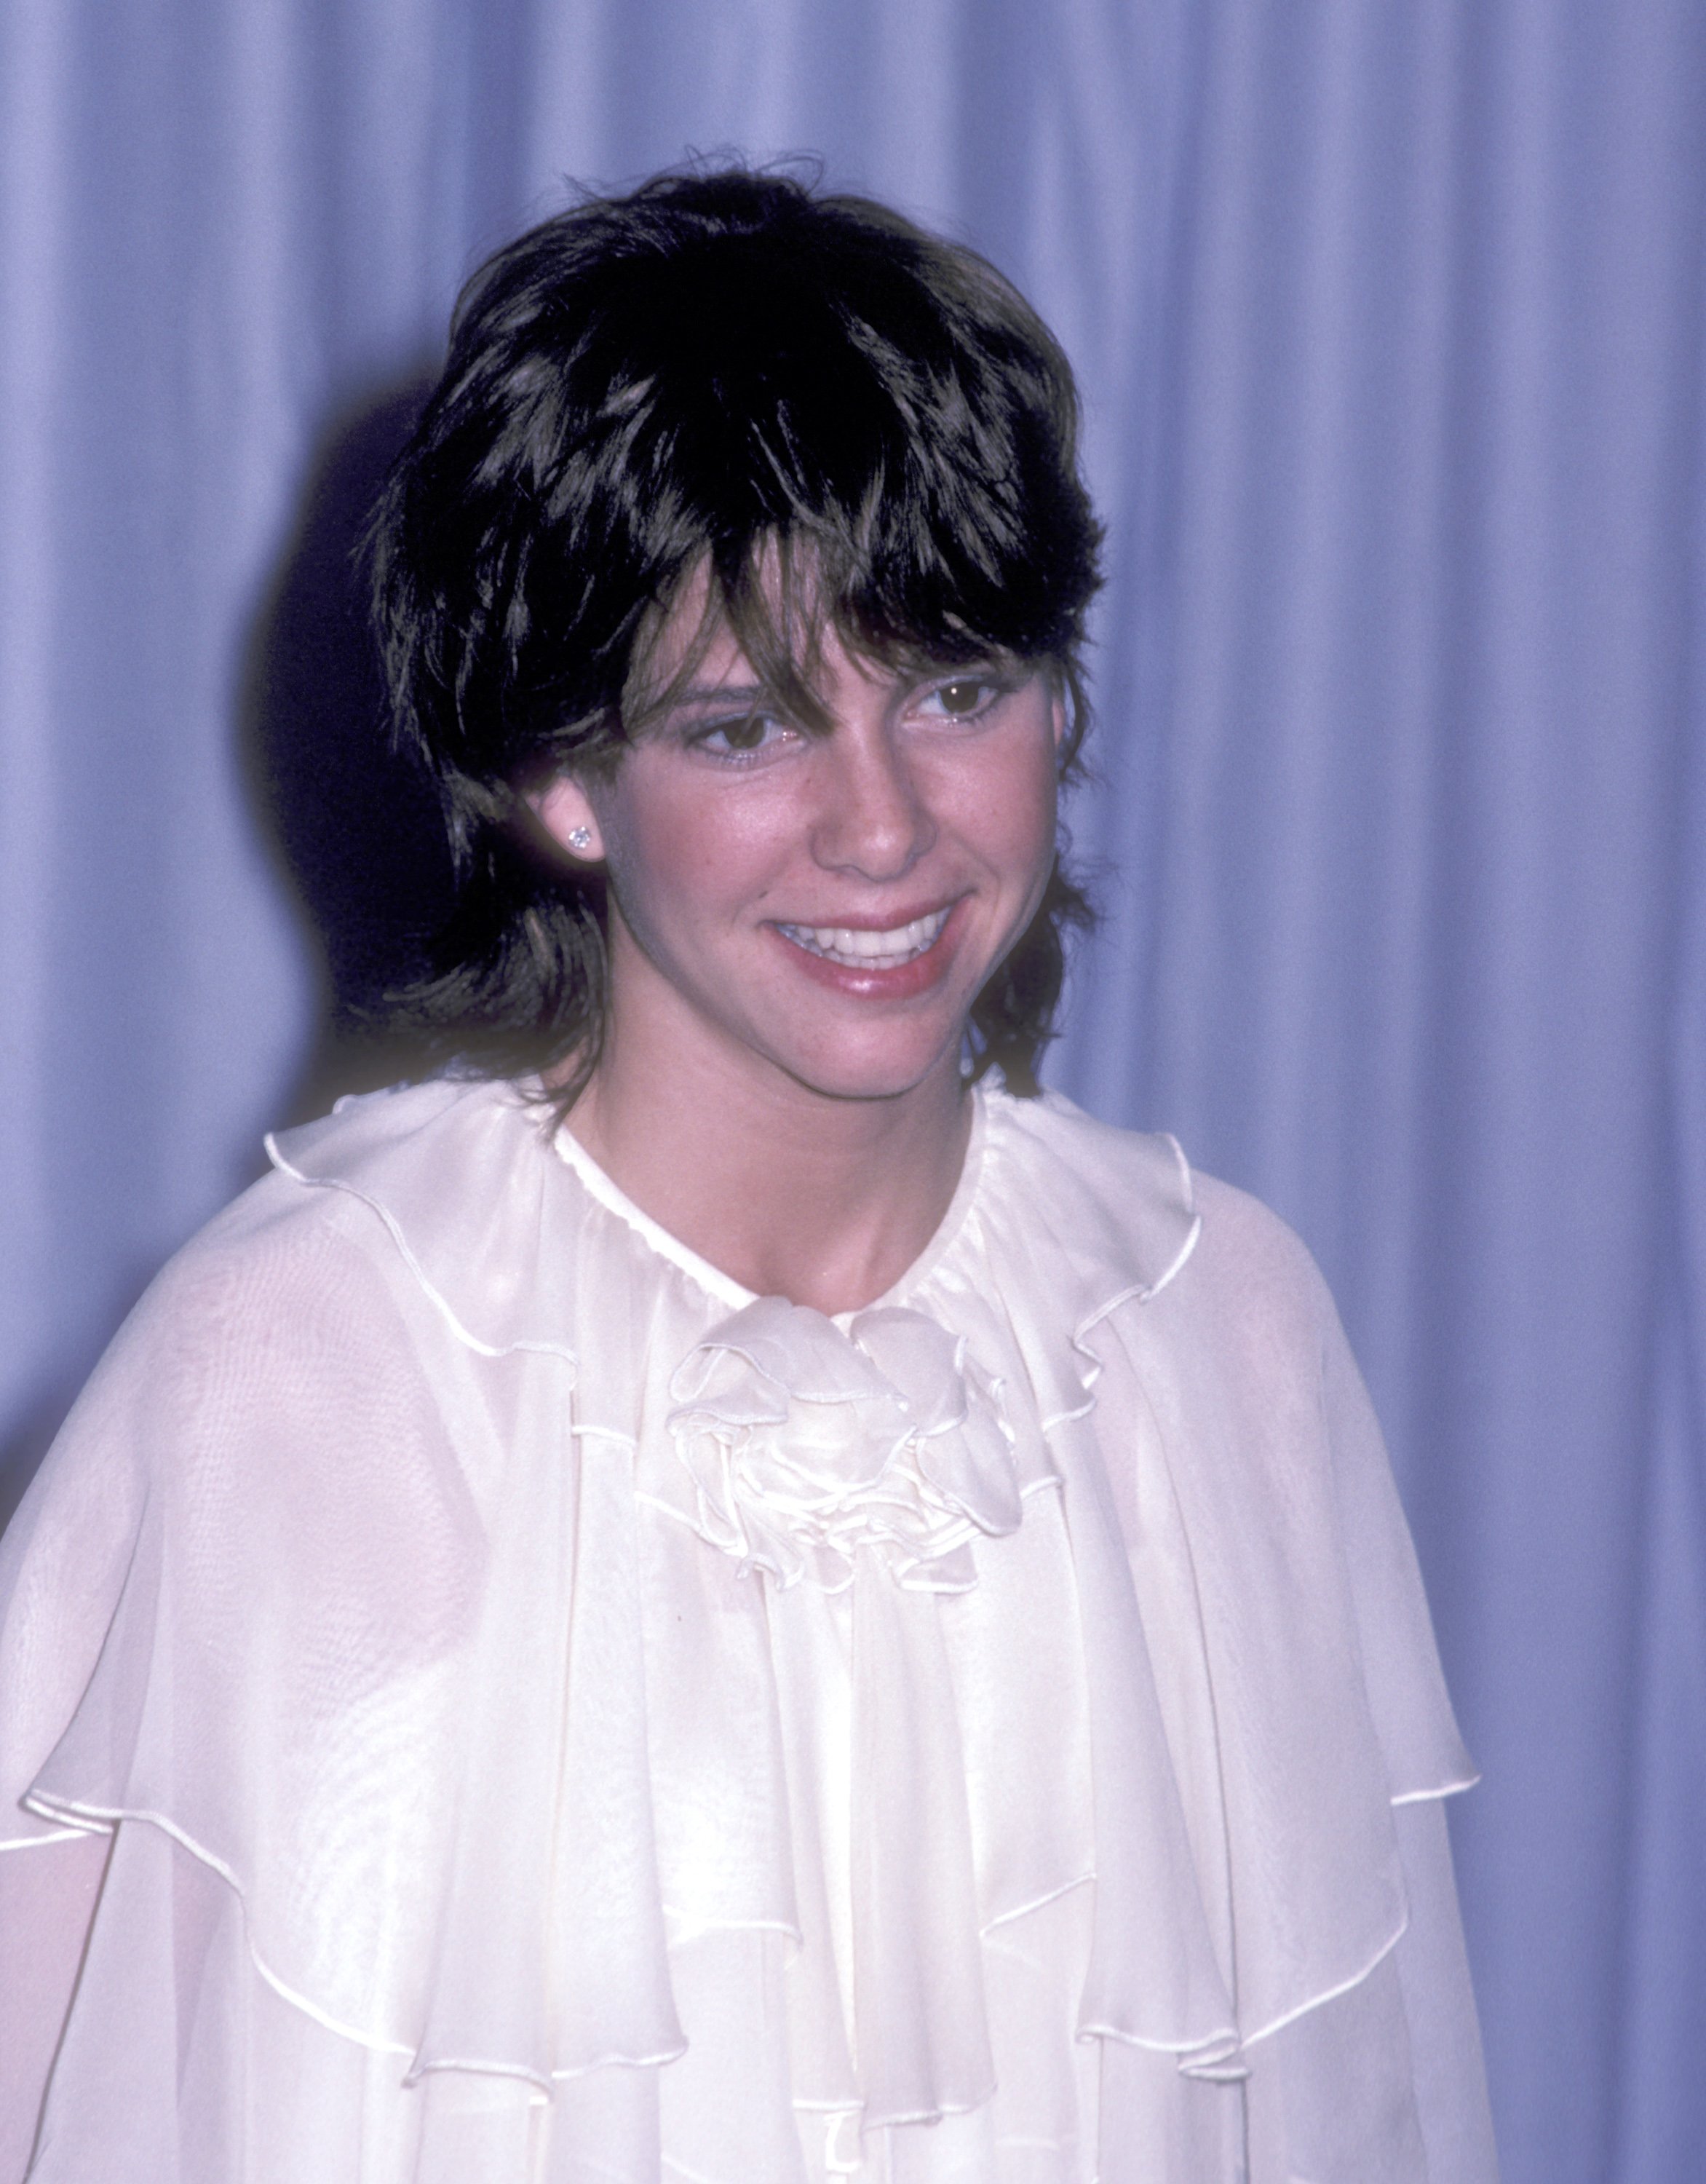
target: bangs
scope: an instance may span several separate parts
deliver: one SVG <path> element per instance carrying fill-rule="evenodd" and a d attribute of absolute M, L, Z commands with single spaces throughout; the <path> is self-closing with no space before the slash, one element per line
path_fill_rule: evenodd
<path fill-rule="evenodd" d="M 1031 659 L 1002 642 L 954 625 L 939 630 L 874 628 L 859 610 L 857 569 L 839 581 L 817 539 L 795 532 L 762 536 L 726 576 L 716 568 L 708 550 L 653 610 L 635 640 L 621 708 L 622 734 L 630 743 L 644 736 L 692 682 L 710 647 L 724 632 L 731 637 L 768 699 L 807 730 L 825 733 L 833 725 L 820 695 L 824 649 L 831 632 L 853 660 L 893 671 L 922 676 L 937 668 L 977 662 L 1003 674 L 1018 671 Z M 692 618 L 685 643 L 672 643 L 684 618 Z M 659 655 L 674 655 L 665 671 Z"/>
<path fill-rule="evenodd" d="M 659 700 L 649 681 L 657 632 L 703 570 L 707 588 L 696 659 L 718 627 L 730 629 L 763 682 L 807 724 L 814 720 L 814 671 L 825 631 L 833 628 L 850 653 L 891 666 L 1053 660 L 1072 688 L 1098 539 L 1071 461 L 1076 407 L 1065 362 L 1016 292 L 981 259 L 850 222 L 834 250 L 793 254 L 781 280 L 775 231 L 678 241 L 665 283 L 648 260 L 625 268 L 586 335 L 584 361 L 602 381 L 620 460 L 592 465 L 610 485 L 605 506 L 580 512 L 614 550 L 602 559 L 614 598 L 647 597 L 647 615 L 624 630 L 623 722 L 635 727 Z"/>

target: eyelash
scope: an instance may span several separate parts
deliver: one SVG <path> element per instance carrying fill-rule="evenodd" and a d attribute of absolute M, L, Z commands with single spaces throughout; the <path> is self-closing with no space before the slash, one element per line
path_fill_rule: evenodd
<path fill-rule="evenodd" d="M 919 694 L 921 700 L 938 697 L 949 689 L 975 688 L 983 694 L 978 704 L 970 711 L 960 713 L 947 712 L 930 718 L 943 717 L 959 722 L 976 722 L 1013 687 L 1010 682 L 992 672 L 969 672 L 946 677 Z"/>
<path fill-rule="evenodd" d="M 689 746 L 723 765 L 738 766 L 760 761 L 775 745 L 775 738 L 770 736 L 747 749 L 726 742 L 731 733 L 759 722 L 786 738 L 801 733 L 786 722 L 772 714 L 747 713 L 707 722 L 690 729 L 685 738 Z M 1014 687 L 1010 681 L 992 672 L 954 674 L 920 688 L 909 702 L 909 710 L 921 710 L 924 705 L 950 690 L 970 688 L 982 694 L 978 703 L 969 711 L 925 714 L 925 718 L 964 726 L 977 722 Z M 714 747 L 714 738 L 725 738 L 723 748 Z"/>
<path fill-rule="evenodd" d="M 712 738 L 721 736 L 726 739 L 731 733 L 761 722 L 767 727 L 786 734 L 792 733 L 786 723 L 770 715 L 748 713 L 728 719 L 705 723 L 690 731 L 686 739 L 690 746 L 725 764 L 748 764 L 764 756 L 773 744 L 770 738 L 747 749 L 727 743 L 720 749 L 713 747 Z"/>

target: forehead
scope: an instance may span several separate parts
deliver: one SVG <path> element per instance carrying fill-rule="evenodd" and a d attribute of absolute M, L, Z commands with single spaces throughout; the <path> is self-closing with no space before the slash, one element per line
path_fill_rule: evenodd
<path fill-rule="evenodd" d="M 802 724 L 826 731 L 857 686 L 884 687 L 901 680 L 903 671 L 848 647 L 836 623 L 826 619 L 812 627 L 809 655 L 792 660 L 788 675 L 764 670 L 724 616 L 707 602 L 672 630 L 666 622 L 660 632 L 646 712 L 641 722 L 659 720 L 678 708 L 732 698 L 742 703 L 779 705 Z"/>
<path fill-rule="evenodd" d="M 727 667 L 744 655 L 713 580 L 709 556 L 702 556 L 672 591 L 653 603 L 641 624 L 633 652 L 636 678 L 654 698 L 673 684 L 705 671 L 714 679 L 723 679 Z"/>
<path fill-rule="evenodd" d="M 691 688 L 747 686 L 784 697 L 809 714 L 818 709 L 825 668 L 831 660 L 853 658 L 825 599 L 815 567 L 773 546 L 759 552 L 747 584 L 734 599 L 726 595 L 705 554 L 647 613 L 636 638 L 623 712 L 631 727 L 676 702 Z"/>

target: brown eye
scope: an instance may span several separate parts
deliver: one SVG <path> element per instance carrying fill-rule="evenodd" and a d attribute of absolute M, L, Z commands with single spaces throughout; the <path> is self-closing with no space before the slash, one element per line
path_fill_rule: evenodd
<path fill-rule="evenodd" d="M 759 710 L 745 716 L 729 718 L 690 730 L 687 739 L 692 745 L 709 757 L 731 760 L 768 755 L 794 740 L 795 733 L 773 715 Z"/>
<path fill-rule="evenodd" d="M 939 686 L 937 694 L 944 711 L 952 716 L 966 716 L 978 710 L 986 696 L 987 685 L 974 679 L 961 679 Z"/>

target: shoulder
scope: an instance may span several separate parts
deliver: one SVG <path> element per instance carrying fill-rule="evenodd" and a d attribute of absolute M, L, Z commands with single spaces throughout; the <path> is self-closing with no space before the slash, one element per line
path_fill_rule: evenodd
<path fill-rule="evenodd" d="M 1165 1291 L 1172 1309 L 1199 1309 L 1213 1299 L 1235 1306 L 1318 1312 L 1325 1291 L 1311 1256 L 1294 1232 L 1256 1197 L 1192 1167 L 1181 1144 L 1170 1134 L 1134 1132 L 1101 1123 L 1057 1094 L 1025 1100 L 995 1095 L 988 1102 L 992 1122 L 1026 1197 L 1081 1261 L 1098 1262 L 1111 1301 L 1131 1296 L 1158 1303 Z"/>
<path fill-rule="evenodd" d="M 192 1389 L 203 1402 L 218 1401 L 272 1365 L 283 1379 L 300 1375 L 317 1354 L 332 1357 L 370 1347 L 397 1323 L 408 1303 L 408 1287 L 396 1248 L 373 1209 L 349 1194 L 306 1189 L 299 1178 L 276 1168 L 251 1186 L 182 1246 L 161 1268 L 119 1331 L 89 1388 L 92 1398 L 113 1379 L 142 1379 L 155 1405 Z"/>
<path fill-rule="evenodd" d="M 212 1350 L 236 1348 L 252 1353 L 287 1349 L 299 1362 L 323 1345 L 347 1355 L 406 1323 L 421 1348 L 451 1346 L 492 1357 L 518 1346 L 570 1351 L 563 1337 L 532 1341 L 533 1323 L 549 1314 L 533 1296 L 536 1266 L 571 1248 L 580 1193 L 565 1164 L 552 1156 L 536 1107 L 506 1084 L 438 1081 L 347 1100 L 326 1117 L 266 1139 L 271 1169 L 180 1250 L 155 1279 L 109 1352 L 108 1365 L 137 1348 L 188 1351 L 204 1369 Z"/>
<path fill-rule="evenodd" d="M 149 1286 L 86 1385 L 19 1508 L 0 1557 L 0 1652 L 20 1616 L 55 1630 L 67 1612 L 96 1638 L 134 1570 L 147 1567 L 169 1593 L 184 1628 L 198 1630 L 240 1597 L 256 1618 L 334 1602 L 340 1630 L 364 1622 L 375 1571 L 393 1563 L 417 1572 L 422 1598 L 456 1591 L 478 1529 L 471 1513 L 486 1463 L 484 1406 L 469 1393 L 482 1363 L 457 1336 L 374 1201 L 350 1190 L 313 1188 L 282 1162 L 176 1252 Z M 425 1103 L 403 1094 L 386 1120 L 419 1125 Z M 309 1129 L 322 1148 L 349 1128 L 340 1116 Z M 381 1169 L 370 1108 L 357 1140 Z M 409 1617 L 392 1601 L 386 1613 L 400 1630 Z"/>
<path fill-rule="evenodd" d="M 240 1465 L 258 1478 L 287 1445 L 297 1465 L 336 1446 L 345 1477 L 360 1471 L 362 1449 L 414 1419 L 419 1436 L 438 1407 L 431 1385 L 470 1355 L 422 1259 L 478 1274 L 477 1230 L 503 1225 L 503 1206 L 480 1208 L 478 1176 L 470 1186 L 458 1174 L 456 1115 L 471 1089 L 488 1112 L 497 1108 L 496 1089 L 431 1085 L 372 1097 L 268 1145 L 275 1166 L 169 1259 L 119 1329 L 73 1408 L 38 1483 L 44 1493 L 55 1478 L 137 1467 L 191 1487 L 208 1471 Z M 510 1130 L 524 1158 L 534 1140 L 530 1118 L 516 1112 Z"/>
<path fill-rule="evenodd" d="M 436 1081 L 342 1099 L 327 1116 L 288 1130 L 269 1134 L 264 1143 L 270 1170 L 223 1209 L 168 1261 L 148 1292 L 158 1301 L 188 1300 L 245 1276 L 281 1270 L 302 1259 L 323 1265 L 342 1256 L 389 1227 L 388 1202 L 403 1194 L 409 1180 L 431 1171 L 437 1178 L 440 1201 L 470 1125 L 511 1116 L 525 1132 L 522 1102 L 504 1085 Z"/>

